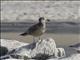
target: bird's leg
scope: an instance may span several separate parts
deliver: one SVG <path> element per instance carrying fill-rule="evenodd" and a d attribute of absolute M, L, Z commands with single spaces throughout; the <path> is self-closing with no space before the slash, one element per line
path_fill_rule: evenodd
<path fill-rule="evenodd" d="M 39 40 L 41 40 L 41 36 L 39 36 Z"/>
<path fill-rule="evenodd" d="M 39 36 L 39 41 L 41 39 Z"/>
<path fill-rule="evenodd" d="M 33 42 L 36 42 L 35 39 L 34 35 L 33 38 Z"/>

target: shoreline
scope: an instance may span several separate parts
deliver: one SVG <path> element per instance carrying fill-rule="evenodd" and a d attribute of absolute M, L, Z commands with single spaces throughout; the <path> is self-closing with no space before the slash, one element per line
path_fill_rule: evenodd
<path fill-rule="evenodd" d="M 53 38 L 57 44 L 59 46 L 60 45 L 64 45 L 62 46 L 66 45 L 64 46 L 70 46 L 68 45 L 74 44 L 79 42 L 80 38 L 80 36 L 79 38 L 80 34 L 56 34 L 50 33 L 46 33 L 42 36 L 40 36 L 44 39 L 47 37 Z M 1 39 L 5 39 L 16 40 L 23 42 L 31 43 L 32 41 L 32 36 L 25 36 L 25 37 L 18 35 L 22 33 L 23 32 L 8 32 L 6 33 L 1 33 Z M 38 39 L 37 37 L 36 39 Z"/>

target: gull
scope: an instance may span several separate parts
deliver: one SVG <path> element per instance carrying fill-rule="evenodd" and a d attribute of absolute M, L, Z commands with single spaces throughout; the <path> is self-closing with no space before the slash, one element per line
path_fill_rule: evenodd
<path fill-rule="evenodd" d="M 80 43 L 76 43 L 78 44 L 68 46 L 71 47 L 77 51 L 79 54 L 80 52 Z"/>
<path fill-rule="evenodd" d="M 27 29 L 24 33 L 20 34 L 21 36 L 25 36 L 29 35 L 33 36 L 33 43 L 35 41 L 34 37 L 39 37 L 40 40 L 40 36 L 44 34 L 46 30 L 46 22 L 51 21 L 48 19 L 43 18 L 45 17 L 41 17 L 40 16 L 39 21 L 38 23 L 33 25 Z"/>

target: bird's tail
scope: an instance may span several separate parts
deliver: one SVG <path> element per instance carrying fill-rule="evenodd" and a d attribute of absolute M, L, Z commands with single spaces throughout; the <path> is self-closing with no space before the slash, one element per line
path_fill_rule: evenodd
<path fill-rule="evenodd" d="M 19 35 L 24 36 L 25 36 L 29 34 L 26 32 Z"/>

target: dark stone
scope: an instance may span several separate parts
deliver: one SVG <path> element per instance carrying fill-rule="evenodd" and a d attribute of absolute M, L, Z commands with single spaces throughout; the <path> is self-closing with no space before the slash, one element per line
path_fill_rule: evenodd
<path fill-rule="evenodd" d="M 47 54 L 38 54 L 34 57 L 32 57 L 32 59 L 39 60 L 45 60 L 49 59 L 52 55 L 51 56 Z"/>
<path fill-rule="evenodd" d="M 2 60 L 11 58 L 8 56 L 3 57 L 5 58 L 0 58 Z"/>
<path fill-rule="evenodd" d="M 13 58 L 20 59 L 22 57 L 19 55 L 9 55 Z"/>
<path fill-rule="evenodd" d="M 0 57 L 6 55 L 8 53 L 8 49 L 6 47 L 0 46 Z"/>
<path fill-rule="evenodd" d="M 80 50 L 77 50 L 78 53 L 80 53 Z"/>

